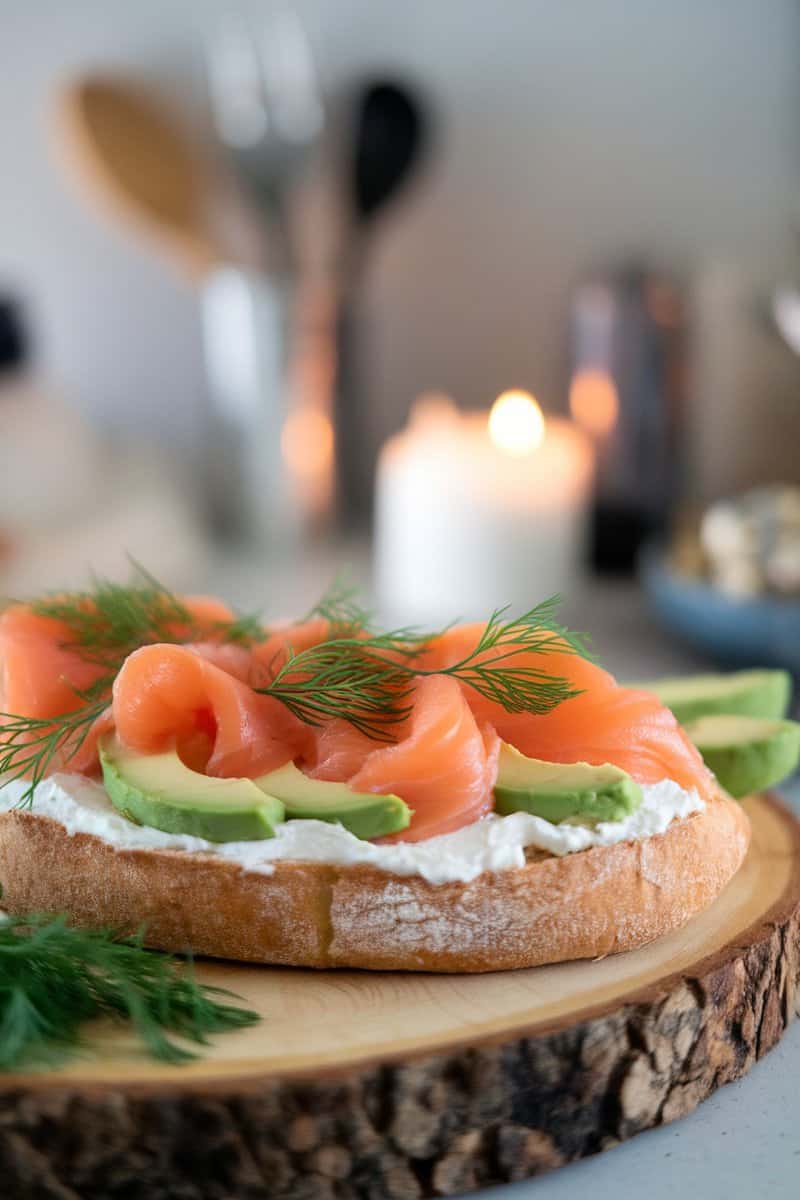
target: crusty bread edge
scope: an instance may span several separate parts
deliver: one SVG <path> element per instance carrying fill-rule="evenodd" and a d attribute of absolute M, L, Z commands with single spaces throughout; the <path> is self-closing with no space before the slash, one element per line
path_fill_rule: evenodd
<path fill-rule="evenodd" d="M 562 856 L 535 856 L 522 868 L 484 873 L 471 882 L 434 885 L 417 876 L 398 876 L 373 867 L 278 861 L 272 874 L 256 873 L 210 855 L 168 851 L 120 851 L 90 834 L 70 835 L 59 822 L 29 812 L 13 811 L 0 815 L 0 880 L 4 889 L 2 905 L 13 914 L 34 911 L 66 912 L 75 922 L 90 927 L 146 928 L 148 944 L 166 950 L 255 962 L 319 968 L 340 967 L 447 972 L 478 972 L 526 967 L 635 949 L 684 924 L 719 895 L 743 862 L 751 836 L 748 817 L 736 802 L 719 792 L 698 812 L 672 823 L 662 835 Z"/>

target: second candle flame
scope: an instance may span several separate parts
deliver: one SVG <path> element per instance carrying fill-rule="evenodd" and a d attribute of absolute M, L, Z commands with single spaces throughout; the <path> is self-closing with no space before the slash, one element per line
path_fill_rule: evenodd
<path fill-rule="evenodd" d="M 539 405 L 531 394 L 521 390 L 511 390 L 503 393 L 496 399 L 489 415 L 488 426 L 490 438 L 496 447 L 511 455 L 521 457 L 531 453 L 539 447 L 545 435 L 545 421 Z"/>

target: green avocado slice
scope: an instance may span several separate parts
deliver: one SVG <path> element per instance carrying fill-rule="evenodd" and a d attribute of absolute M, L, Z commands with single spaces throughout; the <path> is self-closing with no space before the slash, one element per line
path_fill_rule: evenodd
<path fill-rule="evenodd" d="M 525 811 L 554 823 L 576 818 L 597 822 L 620 821 L 638 809 L 642 800 L 641 788 L 623 770 L 610 764 L 595 766 L 585 763 L 558 764 L 526 757 L 509 744 L 503 743 L 500 750 L 497 782 L 494 791 L 497 812 L 505 815 L 518 811 Z"/>
<path fill-rule="evenodd" d="M 291 762 L 278 769 L 254 780 L 255 785 L 281 801 L 285 806 L 287 818 L 311 819 L 339 823 L 360 839 L 369 839 L 405 829 L 410 823 L 411 811 L 402 799 L 392 794 L 355 793 L 344 783 L 312 779 L 304 774 Z"/>
<path fill-rule="evenodd" d="M 733 715 L 703 717 L 686 725 L 686 732 L 721 785 L 733 796 L 739 798 L 778 783 L 792 773 L 800 762 L 800 724 L 792 721 Z"/>
<path fill-rule="evenodd" d="M 280 800 L 267 794 L 250 780 L 238 778 L 224 779 L 210 777 L 194 771 L 184 764 L 174 749 L 156 754 L 146 755 L 125 749 L 114 735 L 107 735 L 101 740 L 99 750 L 105 788 L 114 807 L 132 821 L 170 833 L 194 836 L 213 842 L 248 841 L 274 837 L 276 825 L 284 820 L 284 807 Z"/>
<path fill-rule="evenodd" d="M 629 686 L 652 692 L 673 712 L 679 723 L 684 724 L 702 717 L 731 714 L 778 719 L 785 716 L 790 702 L 792 686 L 789 673 L 782 670 L 750 670 L 724 674 L 710 674 L 664 679 L 643 683 L 636 683 Z"/>

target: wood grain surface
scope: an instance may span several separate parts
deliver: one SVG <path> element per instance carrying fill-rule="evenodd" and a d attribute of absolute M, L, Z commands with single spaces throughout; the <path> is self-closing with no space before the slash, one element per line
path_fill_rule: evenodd
<path fill-rule="evenodd" d="M 117 1029 L 96 1029 L 96 1053 L 55 1074 L 0 1076 L 0 1176 L 10 1197 L 147 1197 L 313 1200 L 396 1200 L 460 1194 L 474 1188 L 528 1177 L 616 1144 L 643 1129 L 683 1116 L 721 1084 L 740 1076 L 777 1041 L 798 1006 L 800 962 L 800 825 L 772 798 L 747 800 L 754 840 L 743 868 L 715 904 L 683 929 L 634 953 L 588 962 L 481 976 L 444 976 L 305 971 L 205 964 L 199 970 L 205 980 L 234 989 L 263 1014 L 261 1026 L 221 1038 L 204 1060 L 185 1068 L 164 1067 L 142 1058 Z"/>

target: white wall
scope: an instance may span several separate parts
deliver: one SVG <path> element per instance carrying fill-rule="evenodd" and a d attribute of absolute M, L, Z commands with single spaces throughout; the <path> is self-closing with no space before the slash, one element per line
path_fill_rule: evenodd
<path fill-rule="evenodd" d="M 369 281 L 374 343 L 369 376 L 380 429 L 396 427 L 416 390 L 444 386 L 465 403 L 484 402 L 505 385 L 525 383 L 552 407 L 562 403 L 563 321 L 570 280 L 589 264 L 639 250 L 682 271 L 709 257 L 735 261 L 758 281 L 794 268 L 790 222 L 799 215 L 800 9 L 793 0 L 497 0 L 305 0 L 299 4 L 333 81 L 359 69 L 390 68 L 422 80 L 440 114 L 438 150 L 412 204 L 396 211 L 372 260 Z M 65 185 L 48 146 L 47 106 L 54 81 L 87 65 L 118 65 L 164 77 L 175 91 L 185 91 L 193 33 L 226 6 L 214 0 L 69 0 L 0 0 L 0 285 L 20 286 L 35 306 L 44 358 L 81 405 L 112 426 L 153 428 L 177 444 L 192 444 L 202 381 L 196 299 L 169 271 L 119 231 L 98 223 Z"/>

